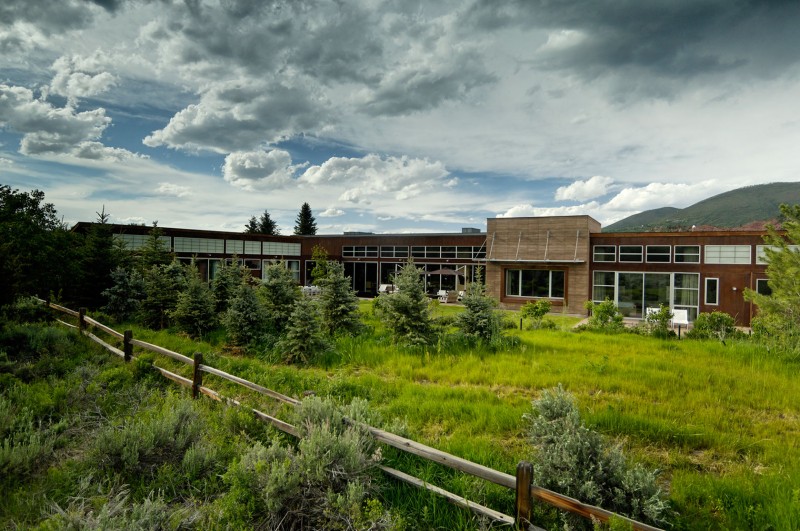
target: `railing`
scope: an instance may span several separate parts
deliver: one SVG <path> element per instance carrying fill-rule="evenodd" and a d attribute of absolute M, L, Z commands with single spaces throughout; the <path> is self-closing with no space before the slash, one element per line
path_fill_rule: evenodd
<path fill-rule="evenodd" d="M 363 425 L 376 440 L 392 447 L 515 491 L 515 516 L 510 516 L 471 501 L 390 467 L 380 466 L 381 470 L 388 475 L 416 487 L 425 489 L 442 496 L 451 503 L 510 526 L 516 526 L 522 529 L 540 530 L 530 522 L 533 510 L 533 499 L 545 503 L 555 508 L 591 519 L 608 522 L 611 517 L 628 522 L 635 530 L 650 531 L 661 531 L 657 528 L 631 519 L 552 491 L 533 485 L 533 466 L 525 461 L 519 462 L 515 475 L 504 473 L 371 426 Z M 299 437 L 299 430 L 294 426 L 259 410 L 251 408 L 232 398 L 225 397 L 216 391 L 203 385 L 203 373 L 213 375 L 289 405 L 298 406 L 301 401 L 205 364 L 201 353 L 195 353 L 192 358 L 150 343 L 134 339 L 131 330 L 120 333 L 87 316 L 85 309 L 76 311 L 39 299 L 50 308 L 77 318 L 78 326 L 59 320 L 62 324 L 77 329 L 83 334 L 126 361 L 136 360 L 132 353 L 134 347 L 163 355 L 192 367 L 192 379 L 174 373 L 153 363 L 152 367 L 166 377 L 190 389 L 194 398 L 205 395 L 215 400 L 239 407 L 249 408 L 259 420 L 268 423 L 288 434 Z M 122 349 L 115 347 L 89 331 L 89 325 L 123 342 Z"/>

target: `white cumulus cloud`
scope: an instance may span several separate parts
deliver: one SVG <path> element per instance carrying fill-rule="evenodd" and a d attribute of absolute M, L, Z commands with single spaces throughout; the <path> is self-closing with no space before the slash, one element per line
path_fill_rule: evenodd
<path fill-rule="evenodd" d="M 324 218 L 327 217 L 338 217 L 344 215 L 345 211 L 334 207 L 330 207 L 324 211 L 319 214 L 319 216 Z"/>
<path fill-rule="evenodd" d="M 71 99 L 95 96 L 105 92 L 117 83 L 117 78 L 112 74 L 104 70 L 99 53 L 91 57 L 71 56 L 64 56 L 56 60 L 52 67 L 56 73 L 49 87 L 51 92 Z"/>
<path fill-rule="evenodd" d="M 286 151 L 278 149 L 271 150 L 241 151 L 231 153 L 226 157 L 223 167 L 223 177 L 229 183 L 247 190 L 270 188 L 282 188 L 291 182 L 297 166 L 292 165 L 291 155 Z"/>
<path fill-rule="evenodd" d="M 614 181 L 612 178 L 603 176 L 594 176 L 585 181 L 577 181 L 567 186 L 560 187 L 556 190 L 555 199 L 560 201 L 567 200 L 584 201 L 605 195 Z"/>
<path fill-rule="evenodd" d="M 695 203 L 701 199 L 709 196 L 716 188 L 714 181 L 702 181 L 694 184 L 678 183 L 652 183 L 642 187 L 628 187 L 622 190 L 605 205 L 611 210 L 635 210 L 640 211 L 667 206 L 680 207 L 685 207 Z"/>
<path fill-rule="evenodd" d="M 157 188 L 156 187 L 156 192 L 162 195 L 172 196 L 177 197 L 185 197 L 192 194 L 191 189 L 185 186 L 179 185 L 173 183 L 165 182 L 161 182 Z"/>

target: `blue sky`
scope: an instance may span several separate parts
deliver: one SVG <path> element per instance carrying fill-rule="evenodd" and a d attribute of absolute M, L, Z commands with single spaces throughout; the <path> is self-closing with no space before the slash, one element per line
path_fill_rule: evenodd
<path fill-rule="evenodd" d="M 321 232 L 446 232 L 468 227 L 484 228 L 487 217 L 589 214 L 606 225 L 642 210 L 667 206 L 684 207 L 721 192 L 752 184 L 799 180 L 800 94 L 800 3 L 688 0 L 645 2 L 610 0 L 491 2 L 487 0 L 424 2 L 392 0 L 351 1 L 84 1 L 6 0 L 0 8 L 0 183 L 25 190 L 40 188 L 68 223 L 94 219 L 103 207 L 114 222 L 240 231 L 249 218 L 268 210 L 283 232 L 290 233 L 302 202 L 310 203 Z"/>

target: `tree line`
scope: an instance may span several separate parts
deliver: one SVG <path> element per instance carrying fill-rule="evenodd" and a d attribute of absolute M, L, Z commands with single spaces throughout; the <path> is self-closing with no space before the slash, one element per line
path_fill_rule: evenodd
<path fill-rule="evenodd" d="M 250 234 L 279 235 L 281 234 L 276 222 L 271 217 L 266 209 L 260 217 L 252 216 L 246 225 L 244 232 Z M 302 206 L 296 218 L 294 230 L 294 235 L 315 235 L 317 232 L 317 225 L 310 206 L 306 201 Z"/>

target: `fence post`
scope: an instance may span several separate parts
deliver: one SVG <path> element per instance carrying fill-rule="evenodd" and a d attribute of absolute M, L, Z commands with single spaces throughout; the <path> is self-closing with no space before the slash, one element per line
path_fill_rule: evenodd
<path fill-rule="evenodd" d="M 200 366 L 202 363 L 202 352 L 195 352 L 194 355 L 193 374 L 192 393 L 192 397 L 196 399 L 199 395 L 199 391 L 202 384 L 202 373 L 200 370 Z"/>
<path fill-rule="evenodd" d="M 131 342 L 133 335 L 131 330 L 125 330 L 123 334 L 123 342 L 124 362 L 130 362 L 131 358 L 132 358 L 133 346 Z"/>
<path fill-rule="evenodd" d="M 79 309 L 78 322 L 79 331 L 82 335 L 85 332 L 86 328 L 85 316 L 87 312 L 87 308 L 82 307 Z"/>
<path fill-rule="evenodd" d="M 522 461 L 517 465 L 516 476 L 516 481 L 515 522 L 518 529 L 526 529 L 530 524 L 530 520 L 532 517 L 532 494 L 531 489 L 533 481 L 533 468 L 531 463 L 526 461 Z"/>

